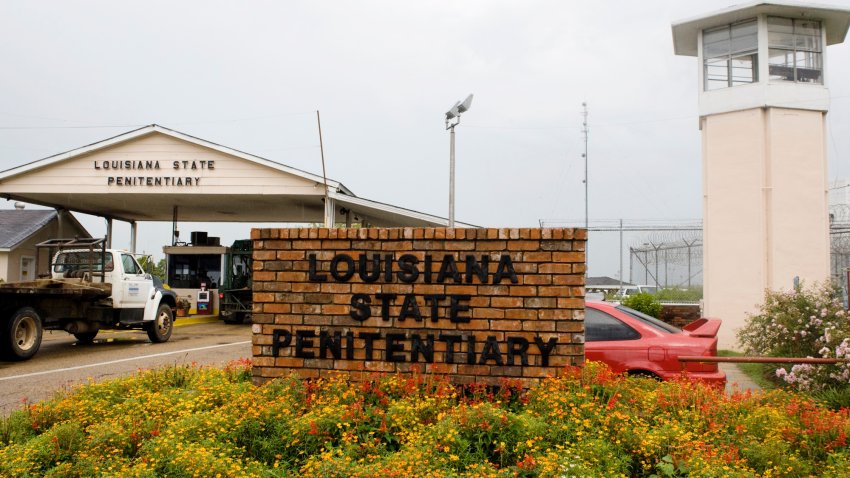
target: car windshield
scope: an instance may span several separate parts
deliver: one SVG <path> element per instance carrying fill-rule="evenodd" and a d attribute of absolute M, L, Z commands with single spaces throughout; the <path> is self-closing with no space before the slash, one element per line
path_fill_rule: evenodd
<path fill-rule="evenodd" d="M 621 305 L 617 305 L 616 309 L 646 324 L 663 332 L 674 334 L 682 333 L 682 330 L 676 327 L 666 323 L 660 320 L 630 308 Z"/>

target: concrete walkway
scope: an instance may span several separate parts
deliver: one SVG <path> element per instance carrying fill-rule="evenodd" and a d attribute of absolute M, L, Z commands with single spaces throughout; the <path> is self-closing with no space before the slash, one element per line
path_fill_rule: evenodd
<path fill-rule="evenodd" d="M 720 369 L 726 373 L 727 379 L 726 392 L 741 391 L 751 390 L 752 391 L 760 390 L 761 388 L 746 375 L 745 375 L 735 363 L 721 363 L 719 365 Z"/>

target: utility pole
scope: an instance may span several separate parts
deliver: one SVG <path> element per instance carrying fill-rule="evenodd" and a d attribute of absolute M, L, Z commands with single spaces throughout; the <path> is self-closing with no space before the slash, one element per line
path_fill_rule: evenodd
<path fill-rule="evenodd" d="M 318 109 L 316 112 L 319 138 L 320 144 L 320 150 L 322 165 L 324 188 L 324 227 L 329 228 L 334 227 L 333 214 L 333 207 L 330 202 L 325 163 L 320 116 Z"/>
<path fill-rule="evenodd" d="M 619 291 L 622 291 L 623 287 L 623 256 L 622 258 L 623 250 L 623 221 L 624 220 L 620 219 L 619 224 L 619 253 L 618 251 L 619 259 Z"/>
<path fill-rule="evenodd" d="M 587 120 L 588 116 L 587 102 L 582 102 L 583 111 L 582 114 L 583 118 L 582 129 L 584 140 L 584 152 L 582 156 L 584 160 L 585 172 L 584 181 L 583 181 L 585 188 L 585 228 L 587 232 L 587 239 L 585 247 L 585 256 L 586 264 L 589 264 L 589 213 L 588 190 L 588 124 Z M 586 269 L 586 274 L 590 271 L 588 266 Z"/>

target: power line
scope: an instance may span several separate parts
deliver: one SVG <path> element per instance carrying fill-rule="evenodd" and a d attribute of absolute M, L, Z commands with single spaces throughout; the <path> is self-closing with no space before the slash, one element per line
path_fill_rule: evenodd
<path fill-rule="evenodd" d="M 91 129 L 114 128 L 139 128 L 147 125 L 139 124 L 124 124 L 120 125 L 99 125 L 77 126 L 0 126 L 0 130 L 33 130 L 56 129 Z"/>

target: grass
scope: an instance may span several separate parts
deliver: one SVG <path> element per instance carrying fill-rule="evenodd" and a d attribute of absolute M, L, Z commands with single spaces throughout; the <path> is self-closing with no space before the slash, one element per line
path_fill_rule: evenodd
<path fill-rule="evenodd" d="M 775 364 L 751 363 L 736 363 L 735 365 L 749 378 L 760 387 L 765 390 L 777 388 L 776 382 L 770 379 L 775 369 Z M 730 350 L 718 350 L 718 356 L 723 357 L 745 357 L 744 353 Z"/>

